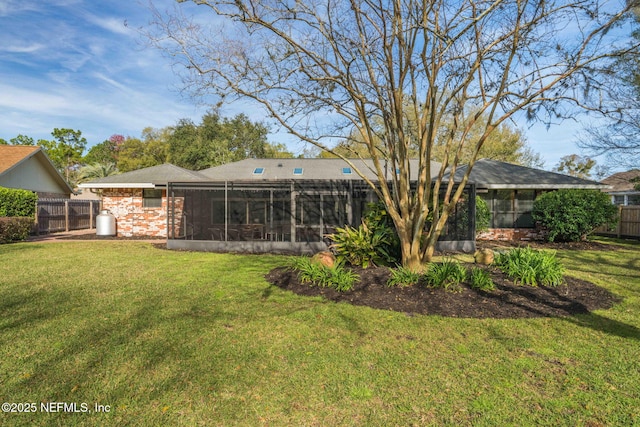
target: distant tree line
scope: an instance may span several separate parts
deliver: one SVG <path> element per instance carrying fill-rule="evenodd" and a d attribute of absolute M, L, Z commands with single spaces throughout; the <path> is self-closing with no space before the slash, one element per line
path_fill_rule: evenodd
<path fill-rule="evenodd" d="M 269 128 L 262 123 L 250 121 L 246 115 L 239 114 L 232 118 L 224 118 L 214 112 L 209 112 L 202 117 L 201 123 L 197 124 L 187 119 L 182 119 L 174 126 L 169 126 L 159 129 L 148 127 L 143 130 L 140 138 L 115 134 L 106 140 L 93 146 L 85 153 L 87 142 L 80 130 L 54 128 L 52 134 L 53 140 L 35 140 L 29 136 L 19 135 L 7 141 L 0 138 L 0 144 L 41 146 L 57 168 L 72 186 L 81 182 L 118 173 L 122 173 L 147 167 L 169 163 L 191 170 L 199 170 L 248 158 L 282 158 L 293 157 L 284 144 L 270 143 L 267 139 Z"/>

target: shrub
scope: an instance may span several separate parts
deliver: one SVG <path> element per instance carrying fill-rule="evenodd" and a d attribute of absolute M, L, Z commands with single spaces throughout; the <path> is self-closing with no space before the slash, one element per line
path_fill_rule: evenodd
<path fill-rule="evenodd" d="M 596 190 L 588 190 L 571 189 L 567 190 L 559 190 L 543 194 L 535 200 L 532 213 L 534 220 L 538 222 L 548 230 L 548 241 L 576 241 L 583 240 L 598 227 L 606 223 L 615 223 L 617 219 L 617 208 L 612 204 L 608 195 Z"/>
<path fill-rule="evenodd" d="M 443 288 L 447 290 L 456 291 L 460 290 L 460 284 L 466 280 L 467 273 L 465 268 L 457 261 L 450 259 L 446 259 L 440 263 L 431 263 L 425 274 L 425 279 L 428 285 L 437 288 Z"/>
<path fill-rule="evenodd" d="M 398 267 L 391 270 L 391 276 L 387 282 L 387 286 L 392 287 L 396 286 L 399 287 L 404 287 L 416 284 L 420 281 L 420 274 L 407 268 L 403 267 Z"/>
<path fill-rule="evenodd" d="M 471 269 L 470 278 L 470 284 L 471 288 L 478 290 L 487 292 L 495 289 L 495 285 L 489 273 L 485 270 L 481 268 L 475 267 Z"/>
<path fill-rule="evenodd" d="M 293 259 L 291 263 L 291 268 L 295 270 L 301 283 L 308 283 L 319 286 L 332 288 L 340 292 L 348 291 L 352 289 L 355 282 L 359 279 L 358 275 L 350 270 L 345 269 L 338 264 L 333 267 L 328 267 L 322 264 L 313 261 L 309 258 L 305 257 L 299 257 Z"/>
<path fill-rule="evenodd" d="M 386 210 L 384 203 L 379 201 L 367 204 L 367 206 L 363 217 L 363 221 L 372 231 L 383 230 L 387 235 L 387 241 L 382 248 L 383 251 L 389 259 L 391 263 L 398 263 L 401 259 L 401 249 L 400 240 L 397 234 L 393 221 Z"/>
<path fill-rule="evenodd" d="M 336 232 L 328 237 L 334 242 L 331 247 L 335 252 L 338 263 L 347 263 L 365 268 L 372 266 L 391 263 L 393 259 L 386 251 L 390 241 L 390 237 L 389 230 L 382 228 L 373 230 L 363 221 L 359 228 L 354 228 L 347 225 L 343 228 L 336 228 Z"/>
<path fill-rule="evenodd" d="M 34 219 L 29 217 L 11 217 L 9 218 L 0 218 L 0 243 L 8 243 L 26 240 L 30 233 L 34 224 Z"/>
<path fill-rule="evenodd" d="M 540 284 L 548 286 L 556 286 L 563 283 L 564 268 L 557 259 L 555 251 L 538 251 L 528 248 L 515 248 L 507 252 L 498 254 L 495 263 L 497 267 L 511 278 L 517 284 L 519 283 L 532 286 Z"/>
<path fill-rule="evenodd" d="M 475 217 L 476 223 L 476 233 L 480 233 L 489 229 L 491 218 L 491 212 L 485 200 L 478 196 L 476 196 L 476 213 Z"/>
<path fill-rule="evenodd" d="M 13 189 L 0 187 L 0 217 L 29 217 L 34 218 L 35 214 L 37 199 L 37 195 L 31 191 L 19 189 Z"/>

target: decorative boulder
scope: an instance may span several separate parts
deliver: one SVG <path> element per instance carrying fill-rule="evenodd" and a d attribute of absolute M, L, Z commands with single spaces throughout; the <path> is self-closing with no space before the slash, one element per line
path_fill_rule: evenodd
<path fill-rule="evenodd" d="M 494 252 L 490 249 L 485 248 L 483 249 L 477 250 L 474 254 L 474 259 L 475 263 L 479 264 L 488 265 L 492 264 L 494 261 Z"/>
<path fill-rule="evenodd" d="M 335 257 L 332 253 L 327 251 L 323 251 L 323 252 L 316 253 L 311 259 L 312 262 L 321 264 L 326 266 L 330 268 L 334 266 L 336 261 Z"/>

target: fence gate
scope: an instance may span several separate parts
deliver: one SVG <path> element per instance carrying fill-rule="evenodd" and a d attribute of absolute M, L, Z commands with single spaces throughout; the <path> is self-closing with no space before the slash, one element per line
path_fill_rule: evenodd
<path fill-rule="evenodd" d="M 99 213 L 100 205 L 100 200 L 48 199 L 41 199 L 37 201 L 36 218 L 38 229 L 38 234 L 85 229 L 91 229 L 95 228 L 96 218 Z"/>

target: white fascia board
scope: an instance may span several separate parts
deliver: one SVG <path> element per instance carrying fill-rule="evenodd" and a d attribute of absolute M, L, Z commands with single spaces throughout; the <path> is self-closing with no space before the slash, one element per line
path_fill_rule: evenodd
<path fill-rule="evenodd" d="M 156 188 L 156 185 L 152 183 L 83 183 L 78 185 L 79 188 Z"/>
<path fill-rule="evenodd" d="M 560 189 L 589 189 L 604 190 L 612 187 L 604 185 L 572 185 L 568 184 L 558 185 L 549 184 L 527 185 L 519 185 L 513 184 L 509 185 L 503 184 L 496 184 L 486 185 L 478 184 L 477 187 L 479 188 L 494 189 L 522 189 L 520 190 L 529 189 L 533 190 L 536 189 L 546 190 L 547 189 L 551 190 Z"/>

